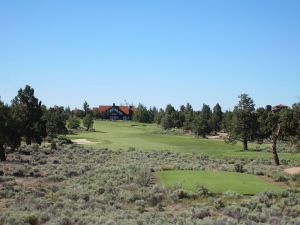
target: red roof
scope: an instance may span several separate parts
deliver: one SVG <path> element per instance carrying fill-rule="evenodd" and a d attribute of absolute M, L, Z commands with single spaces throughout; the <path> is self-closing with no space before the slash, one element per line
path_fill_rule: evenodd
<path fill-rule="evenodd" d="M 105 112 L 111 108 L 114 107 L 116 107 L 125 114 L 127 115 L 131 115 L 129 114 L 135 111 L 134 110 L 132 107 L 126 106 L 117 106 L 101 105 L 103 106 L 99 106 L 97 109 L 97 107 L 92 109 L 95 111 L 97 111 L 101 113 Z"/>
<path fill-rule="evenodd" d="M 111 108 L 113 106 L 109 106 L 105 105 L 107 106 L 99 106 L 99 110 L 100 112 L 104 112 Z"/>
<path fill-rule="evenodd" d="M 130 108 L 127 106 L 119 106 L 118 108 L 124 113 L 128 115 L 129 115 L 130 112 Z"/>

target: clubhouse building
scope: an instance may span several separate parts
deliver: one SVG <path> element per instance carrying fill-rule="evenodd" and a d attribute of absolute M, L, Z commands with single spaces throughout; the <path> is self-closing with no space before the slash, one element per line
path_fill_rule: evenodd
<path fill-rule="evenodd" d="M 100 105 L 99 107 L 93 108 L 93 111 L 96 113 L 100 113 L 102 119 L 119 120 L 131 120 L 134 110 L 135 109 L 131 106 L 117 106 L 114 104 L 112 105 Z"/>

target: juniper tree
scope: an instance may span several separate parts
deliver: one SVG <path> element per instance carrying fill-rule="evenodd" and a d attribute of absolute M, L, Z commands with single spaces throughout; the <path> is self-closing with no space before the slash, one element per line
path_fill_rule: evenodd
<path fill-rule="evenodd" d="M 151 118 L 150 117 L 150 113 L 147 108 L 147 107 L 140 103 L 139 104 L 137 108 L 136 106 L 136 108 L 133 115 L 132 119 L 135 121 L 145 123 L 149 123 Z"/>
<path fill-rule="evenodd" d="M 46 123 L 46 130 L 47 136 L 51 137 L 51 138 L 55 137 L 59 134 L 66 134 L 67 130 L 66 129 L 66 116 L 64 108 L 62 107 L 55 106 L 50 108 L 44 113 L 43 118 Z"/>
<path fill-rule="evenodd" d="M 78 117 L 74 116 L 70 118 L 67 120 L 67 127 L 70 129 L 78 129 L 80 126 L 80 119 Z"/>
<path fill-rule="evenodd" d="M 189 103 L 187 103 L 184 110 L 184 118 L 183 129 L 186 130 L 192 130 L 193 126 L 194 116 L 194 111 L 191 104 Z"/>
<path fill-rule="evenodd" d="M 40 144 L 46 135 L 46 125 L 44 120 L 42 120 L 43 112 L 42 103 L 34 95 L 34 89 L 27 85 L 24 89 L 20 89 L 16 97 L 12 101 L 11 109 L 13 118 L 16 122 L 18 126 L 17 130 L 19 131 L 20 136 L 24 137 L 26 144 L 30 144 L 33 142 Z"/>
<path fill-rule="evenodd" d="M 275 165 L 280 165 L 279 157 L 277 151 L 277 142 L 280 140 L 290 141 L 294 142 L 297 137 L 299 130 L 299 115 L 296 110 L 296 106 L 293 106 L 293 109 L 286 107 L 281 107 L 272 110 L 268 107 L 267 109 L 259 108 L 257 111 L 257 122 L 258 120 L 257 139 L 262 140 L 270 138 L 272 142 L 272 148 L 273 160 Z"/>
<path fill-rule="evenodd" d="M 211 120 L 211 127 L 213 131 L 217 132 L 221 130 L 221 126 L 223 114 L 221 106 L 217 103 L 215 107 L 213 109 Z"/>
<path fill-rule="evenodd" d="M 234 114 L 230 111 L 228 110 L 224 112 L 222 118 L 221 126 L 223 130 L 224 130 L 228 133 L 229 133 L 232 127 L 232 114 Z"/>
<path fill-rule="evenodd" d="M 242 141 L 244 150 L 248 150 L 248 141 L 254 138 L 256 130 L 257 125 L 256 122 L 255 105 L 253 100 L 246 94 L 243 94 L 239 96 L 239 102 L 235 107 L 233 113 L 232 122 L 232 126 L 229 132 L 230 136 L 230 138 L 234 140 L 238 140 Z"/>
<path fill-rule="evenodd" d="M 284 108 L 277 112 L 273 111 L 271 123 L 272 135 L 272 148 L 273 158 L 275 165 L 280 165 L 279 158 L 277 152 L 277 141 L 280 139 L 284 140 L 288 140 L 289 137 L 293 137 L 297 134 L 298 122 L 299 121 L 294 120 L 293 114 L 293 110 L 289 108 Z"/>
<path fill-rule="evenodd" d="M 175 110 L 175 108 L 170 104 L 169 103 L 166 107 L 163 117 L 161 119 L 161 124 L 164 129 L 168 129 L 176 127 L 179 128 L 180 126 L 179 112 Z"/>
<path fill-rule="evenodd" d="M 0 161 L 5 161 L 6 159 L 5 148 L 7 147 L 11 147 L 9 148 L 14 149 L 20 145 L 21 140 L 18 132 L 17 131 L 16 121 L 12 118 L 11 112 L 10 108 L 1 101 L 0 102 Z"/>
<path fill-rule="evenodd" d="M 84 115 L 86 116 L 89 111 L 90 113 L 90 110 L 91 112 L 90 107 L 87 101 L 84 101 L 83 105 Z"/>
<path fill-rule="evenodd" d="M 94 121 L 93 117 L 91 113 L 87 113 L 87 114 L 83 119 L 83 126 L 86 127 L 87 130 L 91 129 L 93 126 Z"/>
<path fill-rule="evenodd" d="M 193 130 L 197 136 L 201 136 L 204 137 L 211 132 L 211 113 L 212 115 L 211 110 L 209 106 L 205 104 L 204 103 L 202 109 L 200 112 L 196 113 L 193 123 Z"/>

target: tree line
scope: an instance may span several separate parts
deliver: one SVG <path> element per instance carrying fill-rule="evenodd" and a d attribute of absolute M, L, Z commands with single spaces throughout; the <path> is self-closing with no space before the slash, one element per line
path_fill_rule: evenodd
<path fill-rule="evenodd" d="M 41 144 L 45 139 L 52 140 L 59 135 L 68 133 L 67 127 L 71 129 L 77 129 L 80 125 L 80 120 L 74 111 L 71 111 L 69 107 L 56 106 L 48 108 L 37 98 L 34 95 L 34 89 L 27 85 L 24 89 L 19 89 L 17 96 L 12 100 L 10 105 L 4 104 L 0 99 L 0 161 L 6 161 L 5 149 L 9 149 L 13 150 L 20 146 L 21 142 L 23 142 L 29 145 L 33 143 Z M 85 102 L 83 107 L 85 112 L 82 116 L 84 126 L 88 131 L 93 125 L 93 118 L 92 113 L 87 102 Z"/>
<path fill-rule="evenodd" d="M 188 132 L 192 132 L 197 136 L 205 137 L 210 134 L 216 134 L 221 131 L 225 132 L 229 135 L 225 142 L 232 143 L 238 141 L 242 141 L 244 150 L 248 150 L 248 141 L 262 143 L 266 140 L 271 141 L 274 163 L 279 166 L 279 160 L 277 152 L 277 145 L 278 141 L 283 140 L 294 146 L 299 146 L 300 140 L 300 103 L 295 103 L 291 107 L 281 106 L 273 107 L 269 106 L 256 108 L 253 100 L 246 94 L 239 95 L 239 101 L 232 112 L 228 110 L 223 112 L 221 107 L 218 103 L 211 109 L 209 105 L 203 104 L 201 110 L 194 110 L 191 104 L 182 105 L 178 111 L 171 104 L 167 105 L 165 109 L 158 109 L 155 107 L 148 108 L 140 103 L 134 110 L 133 119 L 135 121 L 146 123 L 157 123 L 164 129 L 180 128 Z M 85 101 L 81 109 L 72 110 L 68 107 L 56 106 L 48 108 L 37 98 L 34 95 L 34 89 L 27 85 L 24 89 L 20 89 L 16 97 L 12 100 L 10 105 L 5 104 L 0 100 L 0 161 L 6 160 L 5 149 L 15 150 L 22 142 L 28 144 L 35 143 L 39 144 L 46 139 L 52 140 L 60 134 L 65 134 L 68 132 L 67 128 L 72 129 L 78 129 L 82 121 L 84 127 L 89 131 L 93 126 L 95 116 L 90 108 L 89 104 Z"/>
<path fill-rule="evenodd" d="M 243 144 L 243 149 L 248 151 L 248 141 L 256 141 L 261 144 L 268 139 L 272 145 L 273 160 L 276 165 L 280 164 L 277 152 L 277 144 L 279 140 L 285 141 L 292 145 L 299 146 L 300 140 L 300 103 L 296 103 L 289 107 L 281 105 L 274 107 L 270 106 L 255 108 L 254 100 L 246 94 L 239 95 L 239 101 L 232 112 L 228 110 L 223 112 L 221 107 L 218 103 L 211 109 L 209 105 L 203 104 L 202 109 L 197 111 L 189 103 L 182 105 L 178 111 L 171 104 L 167 105 L 165 109 L 158 109 L 155 107 L 147 109 L 144 105 L 140 104 L 136 108 L 133 116 L 133 120 L 146 123 L 157 123 L 164 129 L 180 128 L 186 131 L 193 132 L 196 136 L 200 136 L 204 137 L 210 134 L 215 134 L 221 131 L 228 133 L 227 143 L 233 143 L 240 140 Z"/>

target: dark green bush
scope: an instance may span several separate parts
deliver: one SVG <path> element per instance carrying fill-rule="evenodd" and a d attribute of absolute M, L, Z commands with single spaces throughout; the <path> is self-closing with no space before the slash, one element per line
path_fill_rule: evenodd
<path fill-rule="evenodd" d="M 53 150 L 57 150 L 57 147 L 56 142 L 57 141 L 53 140 L 51 142 L 51 149 Z"/>
<path fill-rule="evenodd" d="M 25 222 L 31 225 L 38 225 L 39 223 L 39 219 L 37 215 L 31 214 L 33 215 L 29 215 L 25 220 Z"/>
<path fill-rule="evenodd" d="M 235 172 L 242 173 L 244 173 L 245 172 L 242 164 L 238 163 L 234 165 Z"/>
<path fill-rule="evenodd" d="M 149 196 L 148 202 L 150 206 L 155 206 L 159 204 L 163 200 L 164 196 L 164 195 L 160 193 L 158 194 L 154 194 Z"/>
<path fill-rule="evenodd" d="M 300 181 L 300 173 L 293 175 L 292 176 L 292 180 L 297 182 Z"/>
<path fill-rule="evenodd" d="M 219 210 L 225 207 L 225 204 L 221 198 L 216 198 L 215 200 L 214 198 L 213 204 L 215 208 Z"/>
<path fill-rule="evenodd" d="M 149 182 L 151 177 L 151 170 L 146 168 L 142 168 L 137 172 L 136 179 L 136 183 L 142 186 L 146 186 Z"/>
<path fill-rule="evenodd" d="M 189 196 L 187 191 L 186 193 L 186 191 L 182 189 L 179 189 L 174 191 L 174 195 L 178 197 L 178 199 L 182 199 L 190 197 Z"/>
<path fill-rule="evenodd" d="M 246 218 L 249 211 L 247 208 L 242 207 L 235 205 L 230 205 L 232 206 L 227 206 L 224 210 L 224 215 L 226 215 L 230 217 L 234 218 L 238 220 L 241 220 L 242 218 Z"/>
<path fill-rule="evenodd" d="M 198 205 L 192 208 L 192 218 L 195 219 L 202 219 L 206 217 L 209 217 L 211 214 L 209 208 L 206 206 Z"/>
<path fill-rule="evenodd" d="M 196 192 L 199 196 L 206 197 L 210 195 L 211 195 L 207 188 L 201 185 L 200 184 L 197 188 Z"/>

